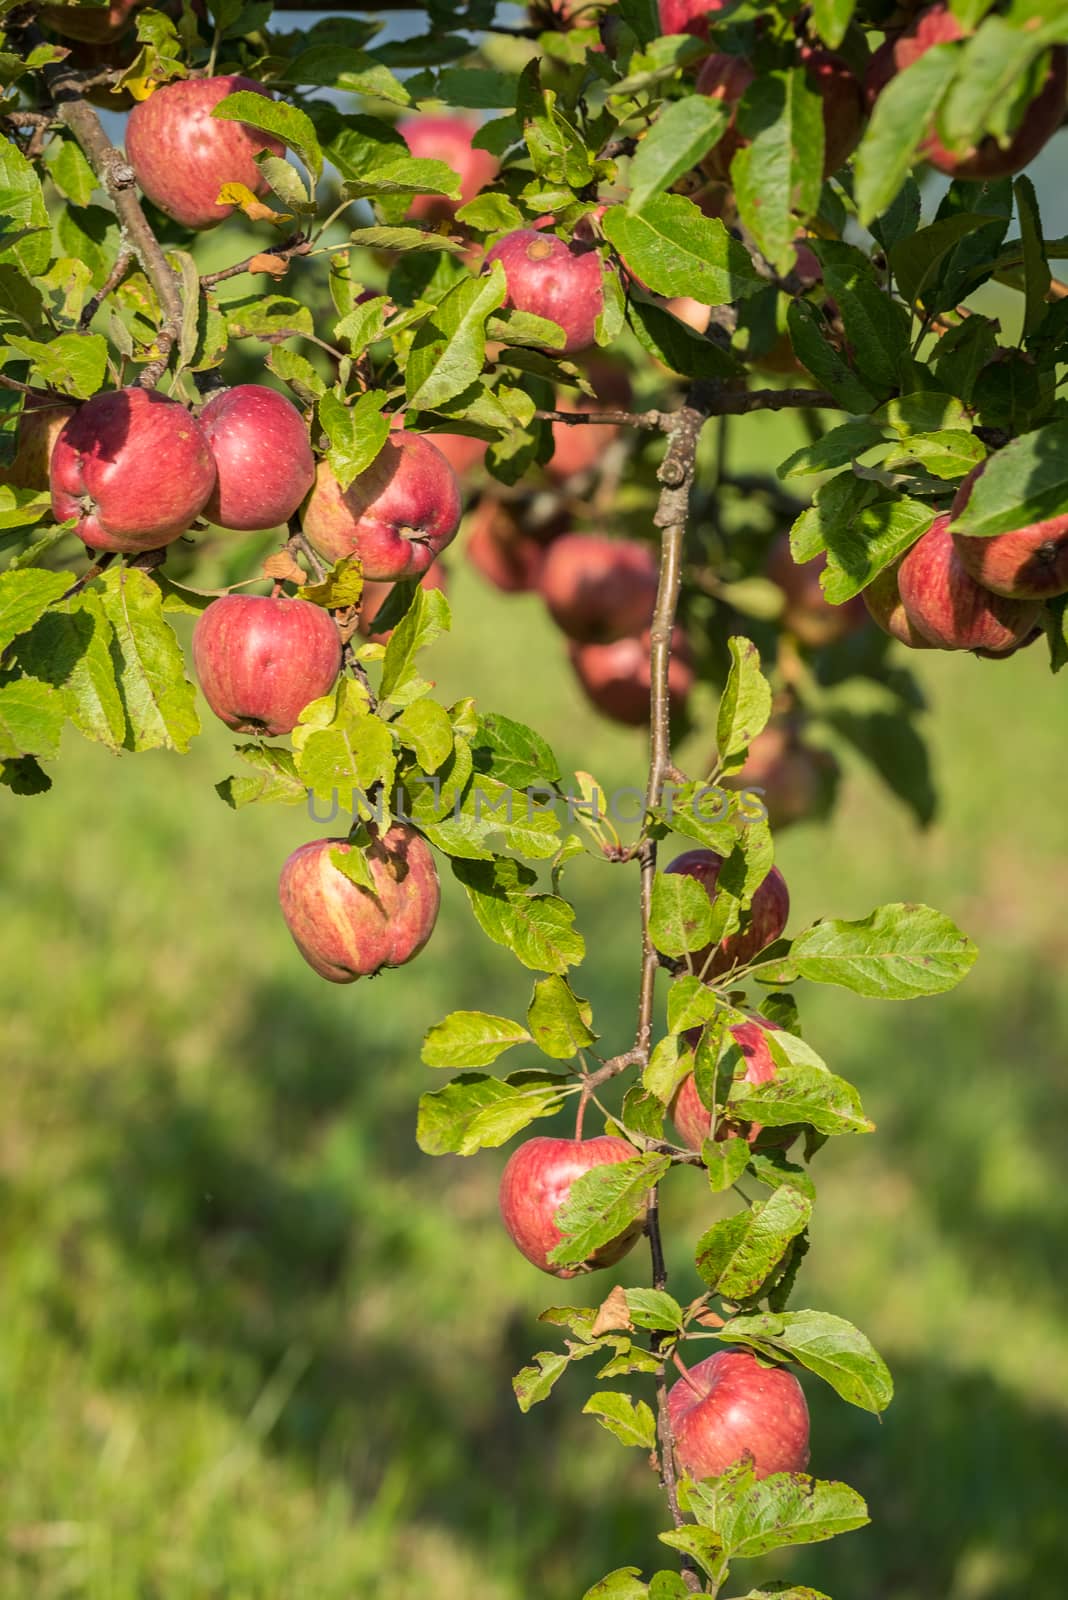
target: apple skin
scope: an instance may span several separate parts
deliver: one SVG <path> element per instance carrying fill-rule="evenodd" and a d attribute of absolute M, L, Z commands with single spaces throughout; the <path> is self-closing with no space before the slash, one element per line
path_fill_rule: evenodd
<path fill-rule="evenodd" d="M 743 770 L 728 782 L 736 789 L 762 789 L 761 801 L 767 811 L 769 824 L 776 831 L 811 817 L 822 815 L 827 809 L 840 773 L 838 763 L 829 751 L 806 744 L 790 720 L 782 719 L 769 724 L 752 742 Z"/>
<path fill-rule="evenodd" d="M 1010 653 L 1022 644 L 1038 622 L 1040 606 L 1037 601 L 1005 598 L 984 588 L 966 570 L 949 529 L 951 518 L 949 513 L 941 515 L 905 555 L 897 572 L 900 594 L 908 620 L 938 648 L 945 650 L 970 650 L 998 656 Z"/>
<path fill-rule="evenodd" d="M 469 435 L 436 432 L 427 436 L 450 464 L 462 487 L 466 477 L 482 466 L 488 446 L 486 441 Z"/>
<path fill-rule="evenodd" d="M 334 866 L 330 858 L 333 848 L 347 854 L 350 848 L 346 840 L 330 838 L 309 842 L 292 853 L 283 866 L 279 887 L 281 909 L 292 936 L 305 960 L 319 975 L 334 983 L 348 983 L 409 962 L 424 948 L 434 928 L 440 901 L 438 877 L 430 848 L 413 829 L 398 823 L 374 841 L 366 854 L 376 892 L 363 890 Z"/>
<path fill-rule="evenodd" d="M 466 549 L 468 559 L 482 577 L 503 593 L 525 593 L 537 589 L 546 555 L 546 545 L 525 531 L 512 506 L 492 496 L 484 496 L 471 514 Z"/>
<path fill-rule="evenodd" d="M 607 642 L 637 633 L 651 625 L 658 587 L 658 558 L 649 544 L 591 534 L 565 534 L 553 542 L 545 557 L 537 587 L 555 623 L 569 638 L 581 642 Z"/>
<path fill-rule="evenodd" d="M 1009 598 L 1041 600 L 1068 592 L 1068 514 L 1063 514 L 990 538 L 976 538 L 954 533 L 955 550 L 969 574 L 986 589 Z M 965 509 L 975 482 L 983 470 L 983 462 L 962 481 L 951 507 L 951 516 L 955 521 Z"/>
<path fill-rule="evenodd" d="M 859 81 L 841 58 L 828 51 L 803 45 L 799 55 L 811 88 L 819 93 L 822 100 L 825 142 L 824 157 L 824 178 L 829 177 L 839 170 L 859 143 L 864 123 L 864 93 Z M 724 101 L 733 108 L 730 123 L 718 143 L 701 161 L 701 171 L 717 182 L 728 182 L 733 157 L 747 142 L 736 128 L 736 106 L 754 79 L 754 69 L 744 57 L 718 53 L 707 57 L 696 77 L 696 92 Z"/>
<path fill-rule="evenodd" d="M 222 528 L 237 530 L 265 530 L 286 524 L 311 488 L 316 474 L 307 428 L 297 408 L 284 396 L 259 384 L 240 385 L 211 397 L 198 417 L 211 445 L 217 468 L 217 481 L 203 514 Z"/>
<path fill-rule="evenodd" d="M 789 535 L 783 532 L 775 541 L 769 553 L 766 568 L 767 575 L 783 590 L 785 599 L 781 626 L 809 648 L 820 648 L 832 644 L 864 627 L 867 622 L 866 608 L 859 596 L 834 606 L 824 597 L 819 578 L 826 566 L 826 554 L 822 553 L 812 561 L 798 566 L 791 553 Z"/>
<path fill-rule="evenodd" d="M 647 630 L 640 635 L 633 635 L 607 642 L 570 643 L 569 651 L 572 666 L 589 701 L 603 716 L 627 726 L 642 727 L 648 723 L 650 714 L 650 636 Z M 694 681 L 688 643 L 682 630 L 676 627 L 672 632 L 668 690 L 671 716 L 682 714 Z"/>
<path fill-rule="evenodd" d="M 790 902 L 786 882 L 778 868 L 773 866 L 754 892 L 749 911 L 742 914 L 741 928 L 723 939 L 718 946 L 708 946 L 689 955 L 692 970 L 707 981 L 728 971 L 733 966 L 746 964 L 782 935 L 788 919 Z M 723 858 L 709 849 L 699 848 L 683 852 L 664 869 L 668 874 L 683 874 L 696 880 L 705 890 L 710 900 L 714 900 Z"/>
<path fill-rule="evenodd" d="M 73 405 L 27 396 L 17 427 L 15 456 L 9 466 L 0 468 L 0 483 L 11 487 L 42 492 L 49 488 L 51 455 L 57 439 L 68 421 L 76 415 L 77 407 Z"/>
<path fill-rule="evenodd" d="M 689 1373 L 674 1384 L 668 1394 L 668 1409 L 678 1463 L 694 1479 L 720 1476 L 733 1464 L 750 1458 L 757 1479 L 778 1472 L 804 1472 L 809 1460 L 809 1416 L 803 1390 L 797 1379 L 782 1367 L 763 1367 L 752 1352 L 742 1349 L 723 1350 L 689 1368 Z"/>
<path fill-rule="evenodd" d="M 365 579 L 390 582 L 423 574 L 455 536 L 461 520 L 461 497 L 455 472 L 429 437 L 400 431 L 388 438 L 377 458 L 343 492 L 326 460 L 319 463 L 314 487 L 303 513 L 303 530 L 317 552 L 332 563 L 347 555 L 359 556 Z"/>
<path fill-rule="evenodd" d="M 528 1139 L 515 1150 L 504 1168 L 499 1189 L 500 1214 L 508 1235 L 526 1259 L 546 1273 L 565 1280 L 615 1263 L 630 1250 L 644 1229 L 645 1211 L 617 1238 L 598 1248 L 580 1265 L 565 1267 L 550 1264 L 547 1257 L 563 1237 L 553 1220 L 576 1179 L 592 1169 L 634 1159 L 638 1152 L 625 1140 L 609 1135 L 581 1140 L 541 1136 Z"/>
<path fill-rule="evenodd" d="M 340 636 L 330 614 L 317 605 L 296 598 L 232 595 L 216 599 L 199 617 L 192 638 L 193 660 L 204 697 L 215 714 L 232 730 L 274 737 L 291 732 L 306 704 L 329 693 L 341 669 L 342 654 Z"/>
<path fill-rule="evenodd" d="M 1030 164 L 1060 126 L 1068 90 L 1068 50 L 1060 44 L 1052 49 L 1048 73 L 1040 92 L 1030 104 L 1014 137 L 1004 149 L 992 135 L 984 138 L 976 148 L 958 157 L 947 149 L 932 130 L 921 147 L 923 156 L 936 168 L 954 178 L 981 182 L 1015 174 Z M 866 85 L 869 101 L 874 101 L 889 82 L 936 45 L 966 38 L 966 31 L 945 3 L 938 3 L 924 10 L 907 31 L 881 45 L 869 63 Z"/>
<path fill-rule="evenodd" d="M 707 39 L 711 16 L 728 9 L 730 0 L 659 0 L 659 15 L 662 34 L 668 36 L 689 33 L 698 38 Z"/>
<path fill-rule="evenodd" d="M 597 250 L 580 242 L 567 243 L 555 235 L 534 229 L 518 229 L 504 236 L 485 255 L 487 265 L 499 260 L 504 268 L 507 285 L 506 307 L 529 312 L 551 320 L 563 328 L 567 340 L 562 350 L 554 353 L 568 355 L 587 349 L 595 343 L 595 326 L 604 304 L 601 261 Z"/>
<path fill-rule="evenodd" d="M 278 140 L 244 123 L 213 119 L 211 110 L 228 95 L 243 90 L 274 99 L 262 84 L 237 74 L 210 78 L 179 80 L 163 86 L 131 110 L 126 131 L 126 153 L 143 193 L 175 221 L 195 230 L 210 227 L 230 216 L 235 207 L 215 203 L 222 186 L 229 182 L 240 182 L 256 195 L 266 192 L 266 180 L 252 157 L 265 149 L 282 158 L 286 152 Z"/>
<path fill-rule="evenodd" d="M 496 178 L 500 164 L 490 152 L 472 147 L 472 141 L 480 126 L 478 120 L 449 116 L 426 116 L 401 122 L 398 127 L 413 157 L 442 161 L 460 177 L 460 199 L 456 201 L 440 196 L 427 194 L 415 196 L 407 214 L 413 220 L 438 221 L 451 219 L 457 210 Z"/>
<path fill-rule="evenodd" d="M 746 1068 L 741 1081 L 757 1084 L 772 1081 L 776 1074 L 775 1064 L 764 1036 L 766 1031 L 781 1031 L 779 1025 L 769 1020 L 748 1020 L 729 1029 L 746 1061 Z M 670 1113 L 686 1147 L 698 1151 L 709 1136 L 711 1125 L 711 1114 L 701 1101 L 692 1071 L 680 1085 L 671 1104 Z M 717 1127 L 715 1138 L 717 1142 L 738 1137 L 745 1125 L 734 1125 L 721 1121 Z M 752 1146 L 763 1131 L 763 1125 L 751 1123 L 745 1133 L 748 1143 Z M 695 1046 L 702 1030 L 698 1028 L 686 1034 L 687 1041 Z M 793 1133 L 788 1131 L 781 1140 L 764 1139 L 766 1144 L 774 1142 L 784 1144 L 792 1143 Z"/>
<path fill-rule="evenodd" d="M 374 621 L 393 588 L 393 584 L 371 580 L 365 580 L 361 595 L 360 608 L 357 626 L 360 634 L 374 642 L 387 644 L 394 629 L 388 628 L 379 631 L 374 628 Z M 445 570 L 439 562 L 433 562 L 421 579 L 421 587 L 430 590 L 436 589 L 445 592 L 447 588 L 447 579 Z"/>
<path fill-rule="evenodd" d="M 53 514 L 58 522 L 77 517 L 76 534 L 89 548 L 129 553 L 166 546 L 186 532 L 203 509 L 215 485 L 216 469 L 209 442 L 198 421 L 180 404 L 153 391 L 130 388 L 98 394 L 83 404 L 61 431 L 52 452 L 50 472 Z"/>
<path fill-rule="evenodd" d="M 862 592 L 862 598 L 870 615 L 882 631 L 912 649 L 932 649 L 936 647 L 910 620 L 901 599 L 898 577 L 902 557 L 882 570 Z"/>
<path fill-rule="evenodd" d="M 612 424 L 572 424 L 555 421 L 551 426 L 554 447 L 552 456 L 545 469 L 552 479 L 562 482 L 592 470 L 600 463 L 606 450 L 620 434 L 619 426 Z M 568 396 L 557 396 L 556 409 L 573 414 L 598 413 L 605 409 L 600 401 L 583 397 L 574 402 Z"/>

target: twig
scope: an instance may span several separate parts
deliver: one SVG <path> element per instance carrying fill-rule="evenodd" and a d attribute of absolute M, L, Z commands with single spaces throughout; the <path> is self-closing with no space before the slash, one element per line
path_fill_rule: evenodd
<path fill-rule="evenodd" d="M 316 582 L 321 582 L 325 579 L 328 569 L 322 562 L 295 519 L 291 519 L 289 526 L 290 533 L 285 548 L 292 557 L 299 553 L 304 556 L 310 567 Z"/>
<path fill-rule="evenodd" d="M 242 260 L 228 267 L 203 275 L 200 280 L 202 287 L 211 287 L 220 282 L 250 271 L 252 262 L 266 255 L 277 257 L 279 260 L 286 261 L 297 255 L 306 254 L 310 247 L 309 242 L 303 234 L 299 234 L 275 245 L 269 245 L 252 253 Z"/>
<path fill-rule="evenodd" d="M 552 410 L 537 410 L 535 416 L 540 420 L 576 425 L 597 425 L 612 424 L 629 426 L 646 431 L 661 431 L 671 415 L 652 410 L 641 413 L 621 411 L 589 412 L 571 412 Z"/>
<path fill-rule="evenodd" d="M 98 560 L 93 563 L 64 593 L 61 597 L 61 601 L 65 601 L 80 592 L 97 577 L 101 575 L 115 559 L 115 552 L 109 551 L 101 554 Z"/>
<path fill-rule="evenodd" d="M 79 319 L 79 331 L 87 330 L 105 299 L 118 288 L 126 274 L 134 258 L 133 250 L 125 242 L 120 249 L 113 266 L 104 283 L 86 303 Z"/>
<path fill-rule="evenodd" d="M 158 355 L 142 369 L 137 380 L 140 388 L 153 389 L 165 372 L 181 326 L 183 311 L 180 284 L 146 218 L 137 197 L 135 175 L 122 152 L 109 142 L 95 109 L 81 96 L 85 79 L 59 65 L 44 67 L 46 81 L 54 100 L 57 115 L 72 132 L 112 202 L 121 227 L 123 248 L 137 257 L 159 299 L 163 320 L 157 336 Z"/>

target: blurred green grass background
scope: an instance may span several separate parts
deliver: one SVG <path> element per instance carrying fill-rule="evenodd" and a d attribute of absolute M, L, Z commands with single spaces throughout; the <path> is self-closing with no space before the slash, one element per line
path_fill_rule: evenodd
<path fill-rule="evenodd" d="M 297 957 L 276 907 L 276 874 L 287 852 L 317 831 L 302 810 L 228 812 L 211 788 L 234 767 L 225 730 L 212 725 L 186 760 L 160 754 L 118 761 L 72 738 L 50 796 L 5 801 L 0 1037 L 5 1092 L 0 1129 L 0 1596 L 5 1600 L 296 1600 L 573 1600 L 614 1565 L 657 1565 L 660 1494 L 647 1465 L 579 1414 L 590 1376 L 582 1369 L 527 1419 L 514 1406 L 510 1375 L 554 1336 L 534 1321 L 544 1304 L 601 1297 L 613 1276 L 557 1287 L 518 1258 L 496 1223 L 495 1186 L 507 1152 L 433 1162 L 414 1147 L 415 1099 L 441 1079 L 419 1064 L 421 1033 L 449 1009 L 473 1005 L 516 1014 L 532 978 L 478 934 L 451 879 L 435 939 L 413 967 L 346 989 L 324 985 Z M 817 1226 L 794 1301 L 834 1310 L 862 1325 L 892 1363 L 899 1394 L 882 1424 L 810 1381 L 814 1471 L 853 1482 L 871 1501 L 873 1528 L 778 1560 L 763 1571 L 858 1600 L 1063 1600 L 1068 1541 L 1064 1509 L 1068 1359 L 1064 1271 L 1068 1027 L 1063 692 L 1036 649 L 999 664 L 932 654 L 913 660 L 934 708 L 926 721 L 942 798 L 939 822 L 923 835 L 862 765 L 852 766 L 831 826 L 794 829 L 779 844 L 799 927 L 816 914 L 858 916 L 885 899 L 923 899 L 949 912 L 982 946 L 981 962 L 957 994 L 902 1006 L 813 989 L 802 1004 L 806 1032 L 832 1066 L 859 1084 L 878 1133 L 834 1143 L 819 1155 Z M 592 769 L 607 786 L 642 781 L 642 739 L 598 721 L 573 688 L 561 643 L 534 599 L 498 597 L 453 559 L 454 630 L 430 659 L 446 697 L 489 683 L 483 702 L 549 734 L 565 769 Z M 637 960 L 634 874 L 583 859 L 568 867 L 590 953 L 576 977 L 611 1051 L 631 1038 Z M 663 1203 L 675 1293 L 695 1291 L 691 1243 L 722 1206 L 690 1170 L 668 1181 Z M 751 418 L 742 451 L 763 464 L 784 454 L 781 424 Z M 616 1269 L 620 1282 L 648 1281 L 641 1250 Z M 687 750 L 697 771 L 708 744 L 707 722 Z"/>

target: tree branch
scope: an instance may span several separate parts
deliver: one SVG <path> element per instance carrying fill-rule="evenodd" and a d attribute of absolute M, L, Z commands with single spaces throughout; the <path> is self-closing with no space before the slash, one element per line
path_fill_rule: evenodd
<path fill-rule="evenodd" d="M 137 197 L 134 173 L 123 153 L 109 142 L 96 111 L 82 96 L 83 80 L 60 65 L 45 67 L 45 76 L 58 116 L 74 136 L 112 202 L 121 227 L 124 250 L 135 255 L 159 298 L 163 321 L 157 337 L 158 355 L 139 372 L 138 386 L 153 389 L 165 371 L 181 327 L 183 310 L 180 284 L 146 218 Z"/>
<path fill-rule="evenodd" d="M 295 256 L 309 253 L 311 246 L 305 235 L 299 234 L 275 245 L 270 245 L 254 252 L 244 259 L 229 266 L 203 275 L 200 280 L 202 287 L 211 287 L 220 282 L 253 270 L 252 263 L 266 256 L 278 257 L 279 261 L 286 262 Z"/>

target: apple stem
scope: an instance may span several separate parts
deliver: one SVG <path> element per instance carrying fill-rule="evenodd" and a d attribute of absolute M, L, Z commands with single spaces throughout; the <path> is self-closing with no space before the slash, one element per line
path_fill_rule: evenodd
<path fill-rule="evenodd" d="M 586 1108 L 592 1093 L 591 1089 L 587 1083 L 583 1088 L 579 1098 L 576 1116 L 575 1131 L 575 1138 L 576 1142 L 581 1140 L 583 1135 L 583 1125 Z"/>
<path fill-rule="evenodd" d="M 671 1359 L 684 1380 L 695 1394 L 700 1398 L 704 1399 L 704 1393 L 694 1379 L 679 1354 L 677 1349 L 673 1349 Z"/>

